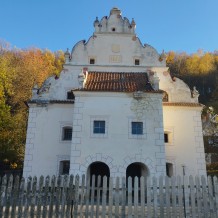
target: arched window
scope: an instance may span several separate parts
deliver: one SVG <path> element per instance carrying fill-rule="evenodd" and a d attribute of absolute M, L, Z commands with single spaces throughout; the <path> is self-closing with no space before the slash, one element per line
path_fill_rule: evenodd
<path fill-rule="evenodd" d="M 168 177 L 172 177 L 173 175 L 173 164 L 171 163 L 166 163 L 166 173 Z"/>

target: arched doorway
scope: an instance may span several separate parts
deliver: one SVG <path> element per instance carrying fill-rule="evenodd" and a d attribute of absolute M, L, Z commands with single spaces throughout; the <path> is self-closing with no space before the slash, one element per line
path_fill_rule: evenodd
<path fill-rule="evenodd" d="M 134 162 L 127 167 L 126 172 L 126 186 L 128 190 L 128 178 L 131 177 L 132 181 L 132 200 L 134 203 L 134 186 L 135 186 L 134 182 L 134 178 L 137 177 L 138 177 L 138 185 L 139 189 L 138 194 L 138 201 L 141 202 L 141 195 L 140 188 L 141 186 L 140 181 L 140 177 L 142 176 L 147 177 L 149 174 L 148 168 L 142 163 L 138 162 Z M 147 202 L 147 194 L 145 194 L 145 202 Z M 145 183 L 146 185 L 146 181 L 145 179 Z"/>
<path fill-rule="evenodd" d="M 126 172 L 126 176 L 129 177 L 129 176 L 134 178 L 135 176 L 139 177 L 144 176 L 148 176 L 149 172 L 148 173 L 148 169 L 143 163 L 137 162 L 135 162 L 131 164 L 127 167 Z"/>
<path fill-rule="evenodd" d="M 93 163 L 89 165 L 87 172 L 87 178 L 90 182 L 90 187 L 92 184 L 92 176 L 95 175 L 95 186 L 97 186 L 97 178 L 100 174 L 101 178 L 101 182 L 100 187 L 104 186 L 103 185 L 103 177 L 106 176 L 109 178 L 110 176 L 110 170 L 107 164 L 103 163 L 104 162 L 100 162 L 96 161 L 98 162 L 93 162 Z"/>
<path fill-rule="evenodd" d="M 128 177 L 132 177 L 132 186 L 134 186 L 134 178 L 137 177 L 138 177 L 139 181 L 139 187 L 140 185 L 140 177 L 142 176 L 147 177 L 149 174 L 148 168 L 143 163 L 137 162 L 135 162 L 131 164 L 127 167 L 126 172 L 126 177 L 127 181 L 128 181 Z M 127 183 L 128 186 L 128 182 Z"/>

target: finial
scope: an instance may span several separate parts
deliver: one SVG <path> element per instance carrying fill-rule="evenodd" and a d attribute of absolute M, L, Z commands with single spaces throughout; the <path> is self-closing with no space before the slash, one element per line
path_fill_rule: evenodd
<path fill-rule="evenodd" d="M 159 57 L 159 61 L 162 62 L 165 58 L 166 60 L 166 54 L 164 50 L 162 50 L 162 52 L 160 56 Z"/>
<path fill-rule="evenodd" d="M 65 55 L 70 55 L 69 50 L 69 49 L 68 47 L 65 53 Z"/>
<path fill-rule="evenodd" d="M 97 16 L 96 19 L 94 22 L 94 27 L 98 25 L 99 25 L 99 21 Z"/>

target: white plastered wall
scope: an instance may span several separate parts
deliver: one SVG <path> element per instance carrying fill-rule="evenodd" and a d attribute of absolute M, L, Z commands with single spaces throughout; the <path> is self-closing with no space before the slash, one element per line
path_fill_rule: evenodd
<path fill-rule="evenodd" d="M 59 175 L 59 161 L 64 160 L 70 160 L 71 141 L 62 141 L 62 126 L 72 126 L 72 121 L 68 118 L 72 117 L 73 105 L 67 104 L 50 104 L 43 107 L 30 104 L 29 113 L 28 126 L 25 155 L 23 175 L 25 177 L 31 176 L 52 175 Z"/>
<path fill-rule="evenodd" d="M 206 175 L 206 166 L 205 161 L 203 141 L 202 135 L 201 118 L 200 116 L 201 112 L 201 107 L 189 107 L 167 106 L 163 106 L 164 122 L 164 131 L 170 133 L 169 143 L 166 143 L 166 161 L 172 163 L 174 167 L 174 175 L 183 175 L 183 165 L 185 168 L 185 175 Z"/>
<path fill-rule="evenodd" d="M 165 175 L 165 153 L 163 136 L 162 113 L 162 94 L 145 94 L 145 98 L 139 106 L 138 101 L 134 99 L 132 93 L 109 93 L 105 92 L 101 93 L 79 92 L 80 91 L 75 92 L 76 100 L 74 107 L 73 120 L 73 129 L 74 129 L 71 149 L 71 164 L 70 173 L 77 174 L 86 174 L 89 165 L 94 162 L 98 161 L 106 163 L 110 169 L 111 176 L 125 176 L 128 165 L 135 162 L 140 162 L 147 166 L 150 175 Z M 106 132 L 104 135 L 93 134 L 93 120 L 106 120 Z M 144 130 L 144 134 L 138 137 L 131 134 L 131 121 L 138 121 L 143 122 Z"/>

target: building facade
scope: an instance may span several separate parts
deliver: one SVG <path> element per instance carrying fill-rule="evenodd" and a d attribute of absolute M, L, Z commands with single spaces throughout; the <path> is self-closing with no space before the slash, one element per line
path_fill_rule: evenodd
<path fill-rule="evenodd" d="M 86 174 L 88 178 L 92 175 L 125 176 L 182 175 L 185 171 L 185 175 L 206 175 L 205 157 L 202 134 L 201 117 L 202 105 L 198 103 L 198 93 L 195 89 L 191 90 L 183 81 L 177 78 L 172 78 L 167 67 L 164 53 L 160 54 L 150 45 L 142 44 L 135 32 L 136 24 L 134 20 L 130 21 L 121 15 L 121 11 L 117 8 L 113 8 L 108 16 L 94 22 L 95 31 L 88 41 L 79 41 L 73 48 L 71 52 L 65 51 L 65 63 L 59 77 L 49 77 L 40 88 L 34 87 L 32 99 L 28 102 L 29 108 L 29 114 L 23 177 L 31 176 L 67 174 Z"/>

